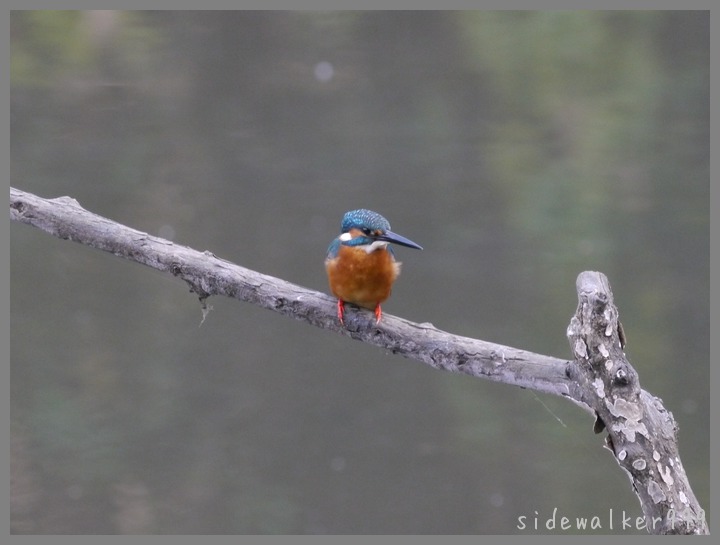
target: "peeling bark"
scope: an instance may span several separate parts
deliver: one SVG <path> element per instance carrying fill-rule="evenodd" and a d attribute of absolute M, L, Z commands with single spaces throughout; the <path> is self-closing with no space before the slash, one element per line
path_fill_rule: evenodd
<path fill-rule="evenodd" d="M 597 272 L 583 272 L 578 276 L 577 285 L 579 304 L 568 329 L 568 338 L 577 360 L 572 365 L 571 377 L 581 385 L 582 401 L 594 409 L 597 416 L 596 431 L 607 430 L 606 444 L 630 478 L 634 490 L 639 497 L 649 532 L 659 534 L 708 534 L 708 529 L 704 513 L 692 492 L 678 453 L 677 425 L 671 413 L 664 408 L 660 399 L 641 389 L 638 375 L 623 352 L 625 342 L 609 282 L 604 274 Z"/>

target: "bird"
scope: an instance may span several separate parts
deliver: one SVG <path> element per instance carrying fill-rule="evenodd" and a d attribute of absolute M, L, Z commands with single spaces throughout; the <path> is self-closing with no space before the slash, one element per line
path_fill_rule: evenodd
<path fill-rule="evenodd" d="M 401 263 L 396 260 L 390 243 L 422 250 L 420 245 L 398 234 L 391 231 L 389 221 L 377 212 L 365 209 L 359 209 L 345 212 L 341 224 L 341 233 L 329 245 L 325 261 L 325 266 L 331 291 L 337 299 L 337 315 L 340 322 L 344 327 L 345 302 L 375 311 L 376 324 L 380 323 L 382 316 L 381 304 L 390 296 L 392 285 L 400 273 Z"/>

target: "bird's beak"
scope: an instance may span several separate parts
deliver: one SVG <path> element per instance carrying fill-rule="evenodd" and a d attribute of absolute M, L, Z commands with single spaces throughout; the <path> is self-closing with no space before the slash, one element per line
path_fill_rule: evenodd
<path fill-rule="evenodd" d="M 384 241 L 416 249 L 422 250 L 423 248 L 419 245 L 412 241 L 402 236 L 387 230 L 383 234 L 372 237 L 376 240 Z"/>

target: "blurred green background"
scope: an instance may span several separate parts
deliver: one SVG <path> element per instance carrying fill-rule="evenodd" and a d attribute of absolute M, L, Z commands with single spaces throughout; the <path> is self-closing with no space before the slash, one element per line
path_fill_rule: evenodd
<path fill-rule="evenodd" d="M 405 269 L 383 311 L 459 334 L 569 359 L 565 330 L 576 307 L 575 278 L 582 270 L 601 270 L 610 278 L 628 339 L 627 352 L 644 388 L 662 399 L 679 423 L 682 460 L 702 507 L 709 506 L 709 12 L 120 12 L 24 11 L 11 13 L 11 185 L 50 198 L 69 195 L 95 213 L 298 284 L 327 292 L 323 258 L 346 210 L 367 206 L 387 216 L 395 230 L 425 246 L 424 252 L 397 249 Z M 199 303 L 181 280 L 15 223 L 11 230 L 12 531 L 16 533 L 201 533 L 472 534 L 549 532 L 542 526 L 555 507 L 562 516 L 602 517 L 601 533 L 646 531 L 620 528 L 620 515 L 642 515 L 628 479 L 593 432 L 590 415 L 564 400 L 464 376 L 453 376 L 234 300 L 211 298 L 213 310 L 203 324 Z"/>

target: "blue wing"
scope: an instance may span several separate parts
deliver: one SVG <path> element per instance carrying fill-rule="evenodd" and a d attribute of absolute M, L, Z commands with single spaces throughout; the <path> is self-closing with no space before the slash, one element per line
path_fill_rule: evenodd
<path fill-rule="evenodd" d="M 333 259 L 337 257 L 338 253 L 341 243 L 339 237 L 333 240 L 329 246 L 327 252 L 326 259 Z"/>

